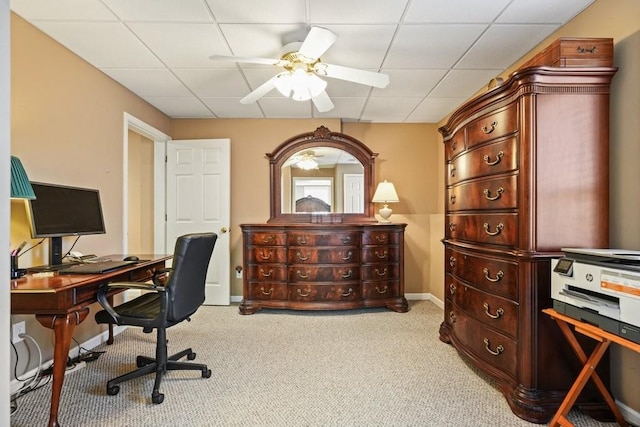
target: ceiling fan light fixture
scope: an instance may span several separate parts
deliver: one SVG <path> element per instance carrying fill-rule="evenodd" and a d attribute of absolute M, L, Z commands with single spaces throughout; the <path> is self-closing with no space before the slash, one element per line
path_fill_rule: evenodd
<path fill-rule="evenodd" d="M 299 161 L 295 164 L 301 169 L 306 170 L 311 170 L 318 169 L 318 164 L 314 159 L 310 158 L 304 158 Z"/>
<path fill-rule="evenodd" d="M 306 71 L 302 68 L 296 68 L 295 70 L 283 72 L 277 75 L 277 79 L 275 81 L 275 85 L 278 90 L 283 96 L 290 97 L 297 101 L 306 101 L 318 95 L 324 91 L 328 83 L 311 72 Z"/>

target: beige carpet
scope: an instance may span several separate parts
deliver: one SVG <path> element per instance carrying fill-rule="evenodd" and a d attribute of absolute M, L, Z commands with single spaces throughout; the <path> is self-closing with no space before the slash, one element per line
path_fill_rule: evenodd
<path fill-rule="evenodd" d="M 168 372 L 161 388 L 166 397 L 160 406 L 149 402 L 154 378 L 150 376 L 122 384 L 118 396 L 105 395 L 106 380 L 134 368 L 136 354 L 153 355 L 155 334 L 144 334 L 138 329 L 131 328 L 117 336 L 114 346 L 100 346 L 108 352 L 85 368 L 66 376 L 59 419 L 62 426 L 359 426 L 536 426 L 513 415 L 503 397 L 488 381 L 463 362 L 452 347 L 439 341 L 438 330 L 443 314 L 439 308 L 427 301 L 411 302 L 410 312 L 401 314 L 384 309 L 372 309 L 338 312 L 305 312 L 266 310 L 250 316 L 239 315 L 237 307 L 202 307 L 190 321 L 168 330 L 170 353 L 191 346 L 197 353 L 196 361 L 207 363 L 213 372 L 210 379 L 201 379 L 199 372 Z M 48 418 L 50 385 L 20 397 L 11 425 L 15 427 L 45 426 Z M 599 423 L 574 410 L 570 417 L 577 427 L 616 425 Z"/>

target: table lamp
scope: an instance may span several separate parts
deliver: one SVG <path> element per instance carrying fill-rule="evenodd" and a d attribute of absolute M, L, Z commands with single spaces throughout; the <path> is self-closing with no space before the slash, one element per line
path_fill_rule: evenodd
<path fill-rule="evenodd" d="M 388 208 L 388 203 L 394 203 L 399 202 L 399 199 L 393 183 L 392 183 L 385 180 L 379 183 L 377 187 L 373 197 L 372 202 L 377 203 L 384 203 L 383 207 L 378 211 L 382 219 L 378 222 L 383 222 L 388 223 L 392 221 L 388 220 L 392 213 L 392 209 Z"/>
<path fill-rule="evenodd" d="M 25 170 L 19 158 L 11 155 L 11 190 L 10 197 L 13 199 L 35 199 L 36 197 Z"/>

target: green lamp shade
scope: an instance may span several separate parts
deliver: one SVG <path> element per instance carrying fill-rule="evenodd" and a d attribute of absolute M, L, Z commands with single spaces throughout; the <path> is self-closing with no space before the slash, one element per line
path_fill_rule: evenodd
<path fill-rule="evenodd" d="M 36 197 L 25 170 L 20 161 L 17 157 L 11 155 L 11 198 L 28 199 L 36 199 Z"/>

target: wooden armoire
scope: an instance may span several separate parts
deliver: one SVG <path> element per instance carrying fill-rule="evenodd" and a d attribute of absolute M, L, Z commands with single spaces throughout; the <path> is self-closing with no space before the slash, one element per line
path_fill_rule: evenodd
<path fill-rule="evenodd" d="M 609 243 L 609 87 L 616 70 L 612 65 L 613 39 L 559 39 L 503 81 L 497 81 L 485 92 L 462 105 L 439 130 L 443 136 L 445 147 L 445 315 L 440 330 L 440 339 L 453 345 L 464 358 L 494 379 L 516 415 L 532 422 L 543 423 L 550 419 L 577 375 L 580 365 L 555 324 L 541 310 L 552 305 L 550 293 L 550 260 L 561 255 L 562 247 L 607 247 Z"/>

